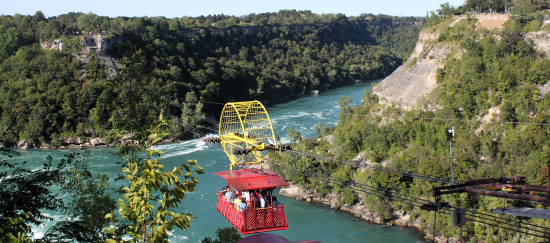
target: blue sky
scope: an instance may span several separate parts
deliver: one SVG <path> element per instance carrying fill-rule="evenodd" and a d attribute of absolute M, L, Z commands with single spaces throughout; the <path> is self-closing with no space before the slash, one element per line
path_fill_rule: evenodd
<path fill-rule="evenodd" d="M 121 16 L 163 16 L 171 18 L 186 16 L 196 17 L 201 15 L 218 14 L 234 15 L 239 16 L 254 13 L 276 12 L 283 9 L 310 10 L 316 14 L 331 13 L 343 13 L 349 16 L 356 16 L 362 13 L 385 14 L 399 16 L 425 16 L 426 11 L 438 10 L 440 4 L 448 1 L 451 5 L 456 6 L 463 4 L 465 0 L 422 0 L 418 1 L 408 0 L 319 0 L 315 1 L 285 0 L 260 1 L 256 0 L 209 0 L 136 0 L 128 1 L 106 0 L 26 0 L 4 1 L 0 10 L 0 14 L 11 15 L 16 13 L 25 14 L 33 14 L 39 9 L 48 17 L 70 12 L 92 12 L 102 16 L 116 17 Z"/>

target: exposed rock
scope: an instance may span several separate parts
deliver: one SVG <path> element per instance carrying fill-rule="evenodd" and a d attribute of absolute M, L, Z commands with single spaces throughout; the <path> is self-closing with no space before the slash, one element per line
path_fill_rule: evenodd
<path fill-rule="evenodd" d="M 363 151 L 364 152 L 359 153 L 356 158 L 355 157 L 352 161 L 356 162 L 355 163 L 354 167 L 358 169 L 358 170 L 362 170 L 363 173 L 366 167 L 367 169 L 367 165 L 379 165 L 381 164 L 376 164 L 371 161 L 371 160 L 366 158 L 366 156 L 367 152 Z M 382 166 L 385 166 L 383 163 Z"/>
<path fill-rule="evenodd" d="M 311 94 L 319 94 L 319 90 L 313 90 L 312 89 Z"/>
<path fill-rule="evenodd" d="M 537 32 L 529 32 L 525 34 L 525 38 L 528 39 L 532 40 L 535 47 L 537 51 L 546 53 L 549 58 L 550 56 L 550 34 L 545 31 L 539 31 Z"/>
<path fill-rule="evenodd" d="M 122 140 L 126 140 L 131 138 L 132 136 L 132 134 L 126 134 L 122 136 L 121 139 Z"/>
<path fill-rule="evenodd" d="M 20 141 L 19 141 L 17 145 L 17 147 L 21 147 L 25 145 L 26 141 L 25 139 Z"/>
<path fill-rule="evenodd" d="M 97 138 L 94 138 L 90 140 L 90 143 L 94 146 L 99 146 L 101 144 L 98 140 Z"/>
<path fill-rule="evenodd" d="M 43 149 L 50 149 L 51 147 L 51 145 L 46 143 L 41 143 L 40 148 Z"/>
<path fill-rule="evenodd" d="M 300 198 L 305 194 L 305 190 L 304 190 L 298 186 L 294 185 L 288 186 L 290 187 L 280 189 L 279 194 L 287 197 L 291 197 Z"/>
<path fill-rule="evenodd" d="M 540 97 L 542 97 L 549 92 L 550 92 L 550 83 L 547 83 L 543 85 L 538 87 L 540 95 Z"/>
<path fill-rule="evenodd" d="M 477 117 L 477 120 L 482 122 L 481 126 L 474 131 L 474 133 L 477 135 L 475 136 L 479 136 L 481 132 L 485 131 L 485 125 L 489 123 L 486 123 L 494 119 L 498 119 L 499 118 L 501 113 L 500 108 L 501 107 L 490 107 L 485 114 L 483 113 L 479 114 L 481 115 Z"/>
<path fill-rule="evenodd" d="M 437 86 L 436 77 L 435 77 L 437 69 L 442 67 L 442 60 L 449 54 L 456 51 L 456 58 L 460 58 L 462 52 L 457 47 L 448 43 L 436 43 L 439 36 L 438 32 L 431 33 L 427 32 L 422 32 L 419 36 L 419 40 L 415 48 L 415 50 L 406 63 L 401 66 L 390 75 L 373 87 L 373 93 L 379 95 L 381 104 L 391 104 L 393 103 L 401 105 L 404 109 L 410 109 L 417 104 L 419 98 L 426 96 Z"/>
<path fill-rule="evenodd" d="M 325 141 L 326 141 L 332 145 L 333 139 L 334 139 L 334 135 L 332 134 L 326 136 L 322 139 Z"/>
<path fill-rule="evenodd" d="M 27 142 L 25 142 L 20 148 L 20 149 L 25 150 L 31 149 L 33 147 L 31 143 Z"/>
<path fill-rule="evenodd" d="M 537 51 L 546 53 L 549 58 L 550 56 L 550 34 L 545 31 L 540 31 L 538 32 L 529 32 L 525 34 L 525 38 L 532 40 L 534 45 L 535 45 Z M 550 82 L 538 87 L 540 95 L 539 98 L 541 98 L 550 91 Z"/>
<path fill-rule="evenodd" d="M 68 138 L 61 138 L 60 141 L 64 144 L 79 144 L 79 141 L 77 141 L 78 137 L 72 137 Z"/>
<path fill-rule="evenodd" d="M 49 50 L 57 50 L 62 51 L 63 49 L 63 44 L 62 39 L 55 39 L 54 41 L 50 42 L 43 42 L 39 45 L 43 48 Z"/>
<path fill-rule="evenodd" d="M 364 151 L 360 153 L 359 153 L 356 158 L 355 158 L 351 161 L 355 161 L 360 162 L 365 160 L 366 152 Z"/>

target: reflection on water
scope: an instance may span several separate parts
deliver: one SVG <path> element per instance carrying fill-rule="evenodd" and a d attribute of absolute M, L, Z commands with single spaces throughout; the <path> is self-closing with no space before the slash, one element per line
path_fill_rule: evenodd
<path fill-rule="evenodd" d="M 206 174 L 198 176 L 199 182 L 195 192 L 187 194 L 178 211 L 195 214 L 196 218 L 192 220 L 191 227 L 188 231 L 176 230 L 170 233 L 174 236 L 170 242 L 199 242 L 207 236 L 215 239 L 215 232 L 218 227 L 226 227 L 231 226 L 216 210 L 217 197 L 215 193 L 228 183 L 224 180 L 210 173 L 228 169 L 229 159 L 223 153 L 219 144 L 207 144 L 198 139 L 194 139 L 178 143 L 160 145 L 155 148 L 165 151 L 161 159 L 167 170 L 180 165 L 190 159 L 196 159 L 204 169 Z M 290 198 L 278 197 L 281 202 L 287 206 L 285 210 L 289 226 L 288 230 L 272 232 L 293 241 L 312 239 L 316 239 L 322 242 L 414 242 L 424 241 L 422 237 L 418 232 L 408 228 L 390 227 L 383 227 L 371 224 L 363 220 L 358 220 L 354 215 L 331 209 L 326 205 L 308 203 Z M 352 104 L 358 104 L 363 96 L 363 90 L 369 89 L 371 83 L 361 83 L 324 92 L 318 95 L 310 95 L 281 104 L 268 106 L 268 111 L 276 133 L 286 142 L 286 129 L 291 126 L 302 133 L 303 137 L 316 137 L 314 126 L 319 122 L 326 126 L 335 126 L 338 121 L 338 101 L 341 96 L 352 96 Z M 106 173 L 111 177 L 111 185 L 115 187 L 120 186 L 122 182 L 113 180 L 120 171 L 120 166 L 116 162 L 120 160 L 113 156 L 114 148 L 91 149 L 88 161 L 92 170 L 97 172 Z M 21 151 L 22 155 L 15 159 L 19 161 L 28 161 L 27 168 L 37 169 L 41 168 L 48 155 L 53 157 L 55 161 L 59 161 L 65 153 L 83 151 L 70 149 L 48 150 L 35 150 Z M 54 218 L 54 222 L 45 222 L 45 226 L 39 226 L 34 229 L 37 236 L 43 235 L 46 230 L 57 221 L 62 219 L 62 215 L 51 212 L 47 212 Z M 111 195 L 117 199 L 121 195 Z"/>

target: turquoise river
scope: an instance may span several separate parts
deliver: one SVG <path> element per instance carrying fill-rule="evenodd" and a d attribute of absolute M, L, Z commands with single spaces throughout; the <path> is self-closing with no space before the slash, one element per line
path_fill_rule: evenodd
<path fill-rule="evenodd" d="M 279 197 L 281 202 L 287 206 L 285 210 L 289 226 L 287 230 L 271 232 L 280 235 L 292 241 L 316 239 L 324 243 L 337 242 L 418 242 L 425 241 L 422 235 L 414 229 L 398 227 L 386 227 L 369 223 L 356 217 L 351 214 L 332 209 L 327 205 L 315 203 L 309 203 L 291 198 Z M 206 144 L 199 139 L 194 139 L 178 143 L 164 144 L 156 147 L 165 152 L 162 161 L 167 169 L 177 166 L 190 159 L 196 159 L 204 169 L 206 174 L 198 176 L 199 182 L 196 192 L 188 194 L 178 210 L 193 214 L 197 217 L 191 221 L 191 227 L 187 231 L 175 230 L 171 242 L 199 242 L 206 236 L 215 239 L 215 232 L 218 227 L 225 227 L 232 226 L 216 210 L 217 197 L 215 193 L 227 184 L 224 179 L 210 173 L 227 169 L 228 160 L 220 149 L 219 144 Z M 268 111 L 273 123 L 276 133 L 283 138 L 283 142 L 287 142 L 285 129 L 292 127 L 300 131 L 304 137 L 316 137 L 313 127 L 318 122 L 330 126 L 336 125 L 338 121 L 338 101 L 341 96 L 351 96 L 353 105 L 360 103 L 363 96 L 363 91 L 370 88 L 370 82 L 364 82 L 323 92 L 317 95 L 307 95 L 297 99 L 268 107 Z M 112 155 L 113 148 L 89 149 L 90 154 L 87 160 L 92 170 L 98 172 L 108 174 L 112 180 L 120 171 L 120 166 L 116 164 L 117 158 Z M 66 153 L 80 151 L 73 149 L 67 149 L 47 150 L 35 149 L 33 150 L 21 151 L 22 155 L 15 158 L 20 161 L 28 161 L 27 166 L 32 169 L 40 169 L 48 156 L 52 156 L 56 162 Z M 43 235 L 47 229 L 57 221 L 62 220 L 64 216 L 54 213 L 48 214 L 55 219 L 34 228 L 35 237 Z M 120 183 L 112 181 L 111 186 L 116 187 Z"/>

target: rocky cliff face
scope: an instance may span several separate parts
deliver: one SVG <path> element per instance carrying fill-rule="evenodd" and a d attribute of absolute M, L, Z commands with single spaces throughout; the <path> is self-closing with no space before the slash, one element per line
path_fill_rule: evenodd
<path fill-rule="evenodd" d="M 408 110 L 417 105 L 421 97 L 427 96 L 437 87 L 436 74 L 438 68 L 443 68 L 443 60 L 447 55 L 452 54 L 456 58 L 460 58 L 463 51 L 456 44 L 448 43 L 437 43 L 438 32 L 431 33 L 424 30 L 420 35 L 415 50 L 407 61 L 389 76 L 377 84 L 373 88 L 373 92 L 380 97 L 380 103 L 385 104 L 396 104 Z M 524 38 L 528 39 L 533 42 L 537 51 L 544 53 L 550 58 L 550 33 L 543 31 L 525 33 Z M 474 17 L 481 20 L 477 27 L 494 28 L 502 28 L 502 24 L 508 19 L 507 15 L 480 15 Z M 550 83 L 539 87 L 541 97 L 550 91 Z M 500 21 L 498 26 L 484 26 L 482 20 L 493 21 Z M 460 17 L 448 26 L 453 26 L 465 17 Z M 498 35 L 493 37 L 497 39 L 501 39 Z M 436 109 L 440 107 L 428 107 L 434 109 Z"/>
<path fill-rule="evenodd" d="M 460 51 L 458 47 L 448 43 L 437 43 L 438 33 L 422 32 L 419 36 L 419 40 L 414 51 L 406 63 L 401 66 L 389 76 L 373 87 L 373 92 L 379 96 L 381 104 L 396 104 L 401 105 L 404 109 L 409 109 L 417 104 L 417 100 L 423 96 L 427 96 L 433 89 L 437 87 L 436 76 L 437 69 L 443 67 L 442 61 L 449 53 L 456 52 L 457 57 L 460 57 Z"/>
<path fill-rule="evenodd" d="M 550 33 L 549 33 L 545 31 L 540 31 L 536 32 L 529 32 L 525 34 L 525 38 L 530 39 L 533 43 L 535 46 L 536 50 L 542 53 L 545 53 L 550 59 Z M 540 87 L 539 86 L 540 95 L 541 97 L 545 95 L 546 93 L 550 92 L 550 82 Z"/>
<path fill-rule="evenodd" d="M 92 52 L 96 52 L 100 63 L 104 65 L 107 70 L 107 77 L 111 78 L 115 77 L 117 72 L 117 67 L 121 65 L 110 56 L 109 56 L 106 51 L 115 50 L 115 45 L 127 39 L 125 37 L 121 37 L 111 38 L 105 37 L 99 34 L 91 34 L 87 35 L 80 36 L 80 45 L 82 46 L 82 50 L 78 53 L 73 53 L 73 55 L 85 65 L 88 61 L 88 57 Z M 42 48 L 50 50 L 56 50 L 63 51 L 63 43 L 62 39 L 57 39 L 51 42 L 44 42 L 40 44 Z M 82 78 L 88 74 L 84 73 L 81 77 Z"/>

